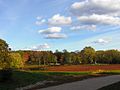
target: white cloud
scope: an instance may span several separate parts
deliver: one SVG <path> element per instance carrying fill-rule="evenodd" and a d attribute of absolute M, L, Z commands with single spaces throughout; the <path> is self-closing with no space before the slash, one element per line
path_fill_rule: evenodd
<path fill-rule="evenodd" d="M 53 34 L 48 34 L 44 37 L 47 39 L 62 39 L 67 37 L 67 35 L 59 33 L 51 33 Z"/>
<path fill-rule="evenodd" d="M 68 25 L 69 25 L 73 22 L 72 21 L 71 17 L 60 16 L 62 15 L 59 14 L 57 14 L 55 15 L 48 20 L 48 24 L 54 26 Z"/>
<path fill-rule="evenodd" d="M 63 28 L 59 27 L 53 27 L 43 30 L 42 30 L 37 31 L 42 34 L 46 34 L 57 33 L 61 32 L 61 29 Z"/>
<path fill-rule="evenodd" d="M 76 2 L 71 5 L 71 11 L 73 14 L 78 16 L 83 15 L 89 15 L 94 13 L 97 14 L 101 14 L 99 15 L 103 14 L 118 15 L 120 15 L 120 0 L 84 0 L 86 1 Z"/>
<path fill-rule="evenodd" d="M 91 25 L 95 24 L 96 25 L 100 24 L 101 26 L 101 24 L 106 25 L 120 25 L 120 0 L 83 0 L 85 1 L 77 2 L 76 2 L 71 5 L 71 9 L 70 10 L 73 15 L 75 15 L 80 22 L 80 24 L 89 25 L 87 24 Z"/>
<path fill-rule="evenodd" d="M 74 26 L 69 29 L 73 30 L 96 30 L 96 25 L 83 25 L 79 26 Z"/>
<path fill-rule="evenodd" d="M 102 44 L 106 44 L 112 41 L 109 39 L 101 39 L 103 38 L 99 39 L 93 42 L 93 43 Z"/>
<path fill-rule="evenodd" d="M 26 50 L 33 50 L 37 51 L 45 49 L 49 49 L 51 47 L 46 43 L 43 44 L 34 46 L 23 49 Z"/>
<path fill-rule="evenodd" d="M 42 18 L 42 16 L 37 16 L 36 18 L 37 20 L 41 20 Z"/>
<path fill-rule="evenodd" d="M 46 20 L 45 19 L 41 19 L 43 20 L 36 21 L 36 25 L 42 25 L 46 23 Z"/>
<path fill-rule="evenodd" d="M 92 14 L 94 15 L 86 16 L 79 16 L 78 19 L 81 23 L 86 24 L 101 24 L 114 25 L 120 25 L 120 18 L 118 17 L 111 16 L 107 15 L 102 15 Z"/>
<path fill-rule="evenodd" d="M 60 27 L 52 27 L 50 28 L 49 28 L 45 30 L 39 30 L 38 33 L 40 33 L 44 35 L 44 38 L 49 39 L 62 39 L 67 37 L 68 36 L 62 33 L 60 33 L 62 28 Z"/>

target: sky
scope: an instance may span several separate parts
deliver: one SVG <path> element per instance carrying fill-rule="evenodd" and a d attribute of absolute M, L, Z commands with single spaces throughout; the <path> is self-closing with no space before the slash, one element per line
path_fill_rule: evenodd
<path fill-rule="evenodd" d="M 13 50 L 50 50 L 55 51 L 56 49 L 61 50 L 66 49 L 69 51 L 81 50 L 82 49 L 86 46 L 90 46 L 96 49 L 97 50 L 101 50 L 116 49 L 120 50 L 120 0 L 0 0 L 0 38 L 5 40 Z"/>

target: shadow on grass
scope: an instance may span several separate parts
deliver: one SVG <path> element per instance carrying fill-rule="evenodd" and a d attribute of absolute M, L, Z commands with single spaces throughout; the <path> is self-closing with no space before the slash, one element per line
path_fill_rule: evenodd
<path fill-rule="evenodd" d="M 47 75 L 40 73 L 31 72 L 17 71 L 13 71 L 12 80 L 6 81 L 8 82 L 2 82 L 1 80 L 0 85 L 0 90 L 15 90 L 15 88 L 20 87 L 26 86 L 27 85 L 36 83 L 36 82 L 45 80 L 49 77 Z"/>
<path fill-rule="evenodd" d="M 97 90 L 120 90 L 120 82 L 116 82 L 118 83 L 115 83 L 111 85 L 103 87 Z"/>

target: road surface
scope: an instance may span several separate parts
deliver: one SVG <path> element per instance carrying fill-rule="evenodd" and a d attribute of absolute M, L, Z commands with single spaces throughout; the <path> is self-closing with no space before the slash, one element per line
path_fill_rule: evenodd
<path fill-rule="evenodd" d="M 36 89 L 39 90 L 96 90 L 104 86 L 111 85 L 109 84 L 115 83 L 119 81 L 120 81 L 120 75 L 111 75 L 113 76 L 100 77 L 87 79 L 82 81 L 80 81 L 69 83 L 64 84 L 56 86 L 49 87 L 40 89 Z"/>

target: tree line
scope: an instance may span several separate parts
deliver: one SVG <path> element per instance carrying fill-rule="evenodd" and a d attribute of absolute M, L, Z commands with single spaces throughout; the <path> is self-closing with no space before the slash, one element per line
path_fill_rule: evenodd
<path fill-rule="evenodd" d="M 14 53 L 20 54 L 20 55 L 22 58 L 24 64 L 27 65 L 25 64 L 34 65 L 64 65 L 66 64 L 71 65 L 88 64 L 120 64 L 120 51 L 116 50 L 112 49 L 114 50 L 101 50 L 95 51 L 95 49 L 91 47 L 87 47 L 83 48 L 83 49 L 84 50 L 72 52 L 68 52 L 67 50 L 60 51 L 56 50 L 55 52 L 49 51 L 21 51 L 23 50 L 18 51 L 14 51 Z"/>
<path fill-rule="evenodd" d="M 66 50 L 60 51 L 56 50 L 55 52 L 49 51 L 27 51 L 23 50 L 13 51 L 9 48 L 7 43 L 4 40 L 0 39 L 0 68 L 6 68 L 4 67 L 11 68 L 19 68 L 29 64 L 30 65 L 63 65 L 67 64 L 70 65 L 87 64 L 120 64 L 120 51 L 114 49 L 112 50 L 99 50 L 97 51 L 93 48 L 89 46 L 84 48 L 80 51 L 70 52 L 65 49 Z"/>

